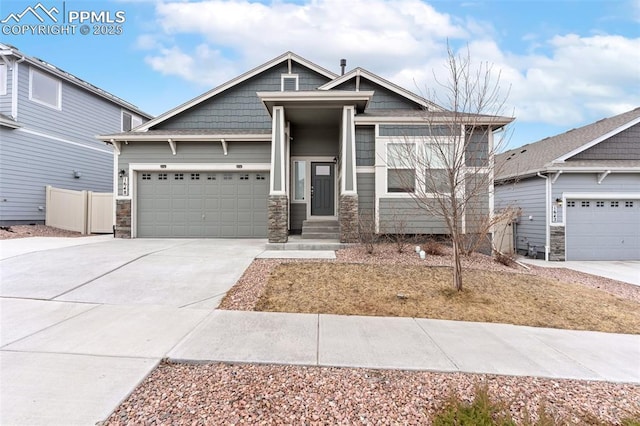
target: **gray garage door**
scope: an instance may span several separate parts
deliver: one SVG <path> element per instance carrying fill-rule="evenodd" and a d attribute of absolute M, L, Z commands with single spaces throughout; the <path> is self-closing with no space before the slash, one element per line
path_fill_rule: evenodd
<path fill-rule="evenodd" d="M 137 184 L 137 237 L 267 237 L 267 201 L 269 182 L 269 173 L 241 172 L 174 172 L 170 173 L 138 173 Z"/>
<path fill-rule="evenodd" d="M 577 199 L 567 201 L 566 217 L 566 260 L 640 260 L 640 200 L 601 200 Z"/>

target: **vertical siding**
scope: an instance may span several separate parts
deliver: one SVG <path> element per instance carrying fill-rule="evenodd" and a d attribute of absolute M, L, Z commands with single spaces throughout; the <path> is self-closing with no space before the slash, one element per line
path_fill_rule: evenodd
<path fill-rule="evenodd" d="M 289 72 L 286 62 L 280 64 L 229 89 L 157 125 L 153 129 L 244 129 L 248 130 L 263 129 L 270 129 L 272 121 L 270 116 L 262 103 L 256 95 L 257 91 L 281 91 L 281 75 Z M 329 80 L 314 72 L 294 63 L 291 71 L 298 74 L 299 84 L 299 90 L 312 90 Z"/>
<path fill-rule="evenodd" d="M 0 127 L 0 136 L 2 140 L 0 160 L 0 223 L 31 222 L 42 222 L 45 218 L 45 211 L 38 208 L 45 205 L 45 186 L 50 185 L 61 188 L 76 190 L 90 190 L 98 192 L 112 192 L 113 154 L 105 148 L 101 151 L 80 147 L 50 139 L 31 135 L 19 130 L 7 130 Z M 81 177 L 77 180 L 73 176 L 73 170 L 81 171 Z"/>
<path fill-rule="evenodd" d="M 625 130 L 571 158 L 567 161 L 580 160 L 640 160 L 640 124 L 637 124 Z"/>
<path fill-rule="evenodd" d="M 375 173 L 358 173 L 357 176 L 358 200 L 359 206 L 359 214 L 363 215 L 373 215 L 375 207 Z"/>
<path fill-rule="evenodd" d="M 526 252 L 530 246 L 536 246 L 538 252 L 544 253 L 544 247 L 546 243 L 545 217 L 546 213 L 545 196 L 546 192 L 544 179 L 537 177 L 514 183 L 499 185 L 495 185 L 495 194 L 494 203 L 496 211 L 512 206 L 522 208 L 522 215 L 516 226 L 516 249 L 522 251 Z"/>
<path fill-rule="evenodd" d="M 297 126 L 292 123 L 291 134 L 293 138 L 291 144 L 291 156 L 338 156 L 339 152 L 339 122 L 334 125 L 313 126 L 305 125 Z"/>
<path fill-rule="evenodd" d="M 356 126 L 356 132 L 355 136 L 356 142 L 356 166 L 375 166 L 375 126 Z"/>

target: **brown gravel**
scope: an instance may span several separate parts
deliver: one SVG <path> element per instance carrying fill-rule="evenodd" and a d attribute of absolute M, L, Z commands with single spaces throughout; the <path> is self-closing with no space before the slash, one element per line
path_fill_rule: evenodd
<path fill-rule="evenodd" d="M 83 235 L 78 232 L 69 231 L 42 225 L 12 225 L 12 226 L 0 228 L 0 240 L 33 237 L 82 237 Z"/>
<path fill-rule="evenodd" d="M 451 395 L 470 401 L 477 386 L 487 385 L 490 397 L 504 402 L 519 423 L 529 414 L 534 420 L 541 405 L 561 424 L 593 424 L 595 419 L 606 424 L 619 424 L 622 419 L 640 411 L 640 386 L 597 382 L 470 374 L 289 366 L 209 364 L 182 364 L 162 363 L 106 421 L 106 425 L 150 424 L 161 425 L 270 424 L 318 425 L 347 424 L 381 424 L 430 425 L 434 415 Z"/>

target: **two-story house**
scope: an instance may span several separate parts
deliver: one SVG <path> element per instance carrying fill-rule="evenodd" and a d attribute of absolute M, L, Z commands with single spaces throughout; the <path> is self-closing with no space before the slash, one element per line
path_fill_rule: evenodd
<path fill-rule="evenodd" d="M 151 116 L 141 111 L 133 105 L 42 60 L 29 56 L 9 45 L 0 44 L 0 225 L 45 223 L 45 185 L 67 189 L 112 192 L 114 187 L 114 156 L 112 146 L 96 140 L 95 135 L 111 132 L 127 131 L 147 121 Z"/>

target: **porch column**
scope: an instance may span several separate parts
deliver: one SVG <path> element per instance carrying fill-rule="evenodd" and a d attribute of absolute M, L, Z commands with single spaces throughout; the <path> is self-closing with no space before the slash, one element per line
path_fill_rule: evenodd
<path fill-rule="evenodd" d="M 355 106 L 343 106 L 341 141 L 341 178 L 340 187 L 339 210 L 340 238 L 341 242 L 357 242 L 359 233 L 358 200 L 356 170 L 355 127 L 354 119 L 355 111 Z"/>
<path fill-rule="evenodd" d="M 268 238 L 270 243 L 286 243 L 288 239 L 288 200 L 286 188 L 286 149 L 285 132 L 284 107 L 280 106 L 273 107 L 272 129 L 271 156 L 270 191 L 268 202 Z"/>

